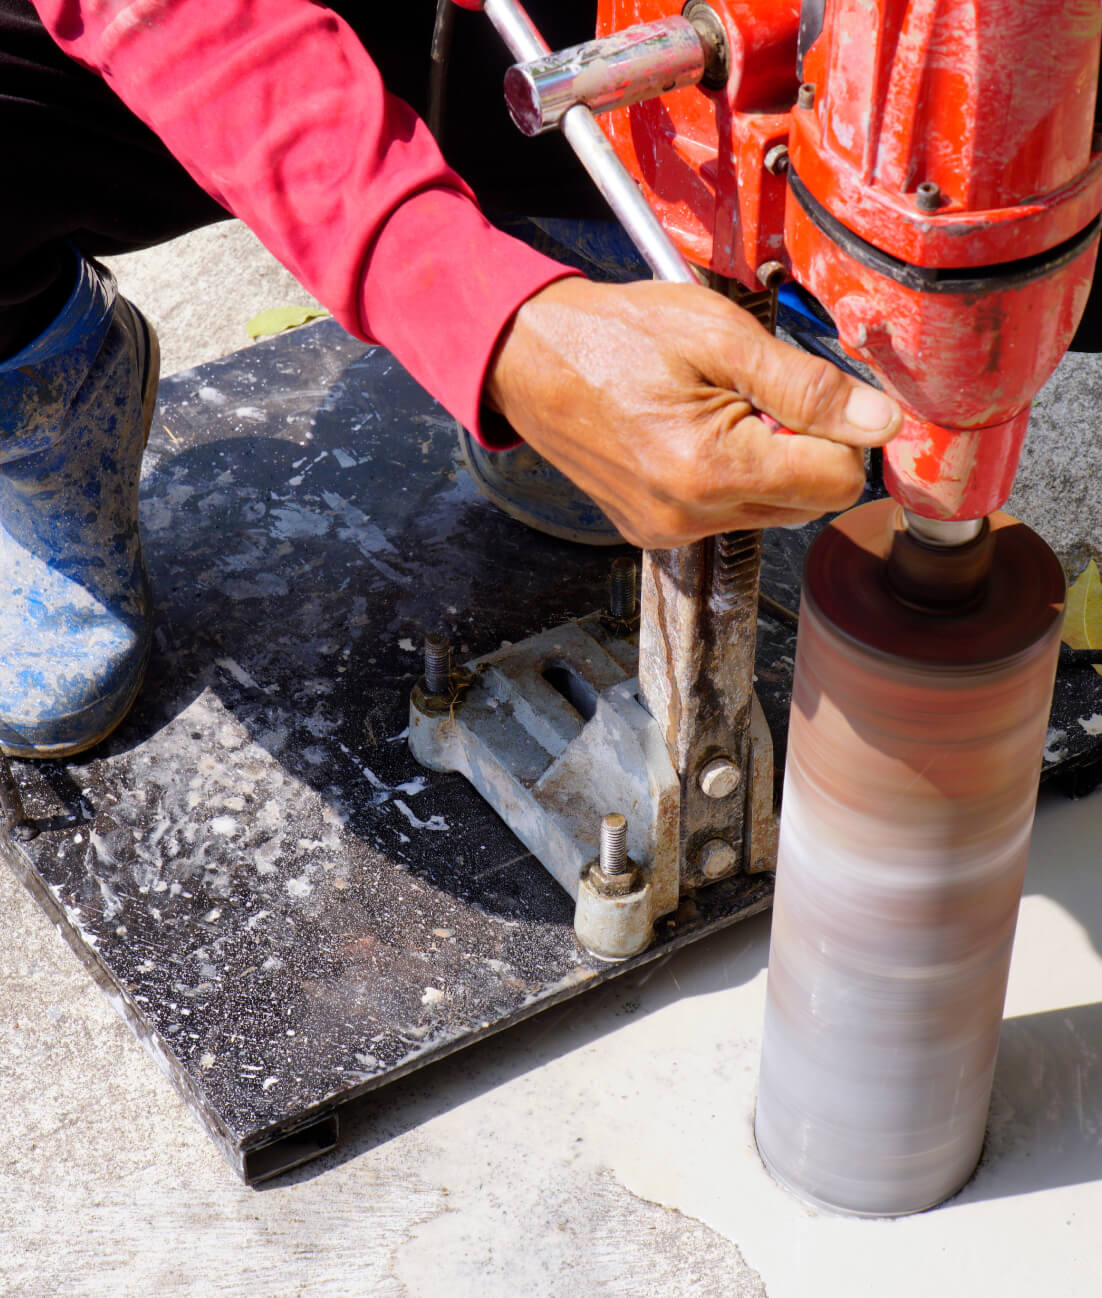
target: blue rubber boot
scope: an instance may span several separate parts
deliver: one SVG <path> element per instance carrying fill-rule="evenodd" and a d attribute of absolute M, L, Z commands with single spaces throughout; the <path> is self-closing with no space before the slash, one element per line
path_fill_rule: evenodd
<path fill-rule="evenodd" d="M 105 738 L 126 715 L 141 685 L 151 642 L 152 596 L 138 529 L 137 508 L 141 462 L 155 403 L 159 363 L 157 338 L 140 313 L 119 296 L 113 276 L 103 268 L 78 256 L 75 287 L 58 317 L 34 342 L 0 364 L 0 748 L 15 757 L 58 758 L 81 752 Z"/>

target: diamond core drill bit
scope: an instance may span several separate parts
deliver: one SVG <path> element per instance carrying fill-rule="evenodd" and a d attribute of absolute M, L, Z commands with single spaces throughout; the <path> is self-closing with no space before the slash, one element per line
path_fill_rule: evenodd
<path fill-rule="evenodd" d="M 937 546 L 907 528 L 897 504 L 885 499 L 838 517 L 812 545 L 805 572 L 784 791 L 756 1127 L 759 1152 L 777 1179 L 808 1201 L 856 1215 L 897 1215 L 926 1209 L 955 1192 L 971 1176 L 981 1150 L 1060 639 L 1065 582 L 1058 561 L 1036 533 L 1004 514 L 993 514 L 964 545 Z"/>

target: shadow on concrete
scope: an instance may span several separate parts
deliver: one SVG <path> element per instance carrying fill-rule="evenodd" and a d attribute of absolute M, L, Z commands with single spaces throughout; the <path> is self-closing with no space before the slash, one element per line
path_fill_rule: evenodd
<path fill-rule="evenodd" d="M 965 1204 L 1102 1180 L 1102 1004 L 1094 1003 L 1012 1018 L 1004 1021 L 985 1146 L 976 1175 L 952 1203 Z"/>

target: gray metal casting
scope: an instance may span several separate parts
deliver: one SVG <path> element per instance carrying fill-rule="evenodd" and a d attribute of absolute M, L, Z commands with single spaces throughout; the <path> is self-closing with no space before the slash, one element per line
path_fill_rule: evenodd
<path fill-rule="evenodd" d="M 563 625 L 473 661 L 462 670 L 472 683 L 449 710 L 430 709 L 415 691 L 410 708 L 410 747 L 423 766 L 464 775 L 559 883 L 585 911 L 583 943 L 603 958 L 622 958 L 643 948 L 638 944 L 657 919 L 676 910 L 682 894 L 743 869 L 748 873 L 772 868 L 775 851 L 772 746 L 764 717 L 751 694 L 739 707 L 736 719 L 745 777 L 728 798 L 697 797 L 709 807 L 706 827 L 687 837 L 711 846 L 719 839 L 731 849 L 720 863 L 712 847 L 686 868 L 683 781 L 673 762 L 661 724 L 640 704 L 635 642 L 616 635 L 598 614 Z M 629 906 L 621 893 L 606 896 L 599 877 L 584 886 L 600 859 L 602 826 L 609 808 L 623 809 L 626 855 L 640 876 Z"/>

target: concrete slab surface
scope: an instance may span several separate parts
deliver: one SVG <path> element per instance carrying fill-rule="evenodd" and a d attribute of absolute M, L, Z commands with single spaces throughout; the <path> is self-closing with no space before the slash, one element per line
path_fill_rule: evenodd
<path fill-rule="evenodd" d="M 314 1295 L 322 1298 L 561 1297 L 578 1293 L 753 1298 L 915 1298 L 968 1296 L 1093 1298 L 1102 1275 L 1102 958 L 1102 874 L 1097 868 L 1102 796 L 1075 803 L 1046 798 L 1039 818 L 1011 982 L 988 1152 L 976 1177 L 956 1199 L 931 1213 L 892 1222 L 848 1220 L 809 1210 L 774 1184 L 757 1159 L 751 1129 L 769 921 L 761 916 L 400 1083 L 356 1113 L 345 1149 L 260 1190 L 243 1188 L 36 906 L 7 872 L 0 874 L 0 898 L 13 939 L 0 952 L 0 1140 L 0 1293 L 20 1298 L 145 1298 L 149 1295 Z"/>
<path fill-rule="evenodd" d="M 768 1298 L 973 1298 L 1096 1297 L 1102 1286 L 1102 1092 L 1102 794 L 1074 803 L 1046 795 L 1040 810 L 1014 959 L 987 1153 L 975 1178 L 953 1201 L 929 1213 L 892 1222 L 848 1220 L 809 1210 L 775 1185 L 757 1159 L 751 1128 L 768 938 L 764 915 L 426 1070 L 374 1098 L 352 1118 L 343 1150 L 257 1191 L 241 1186 L 124 1024 L 13 876 L 0 870 L 0 899 L 7 936 L 0 955 L 0 1293 L 15 1298 L 146 1298 L 150 1295 L 310 1295 L 314 1298 L 559 1298 L 566 1295 Z M 1086 485 L 1061 550 L 1094 545 L 1095 493 Z M 1094 407 L 1052 419 L 1055 440 L 1083 448 Z M 1037 442 L 1040 477 L 1079 484 L 1079 469 Z M 203 253 L 195 273 L 216 285 L 222 273 Z"/>

